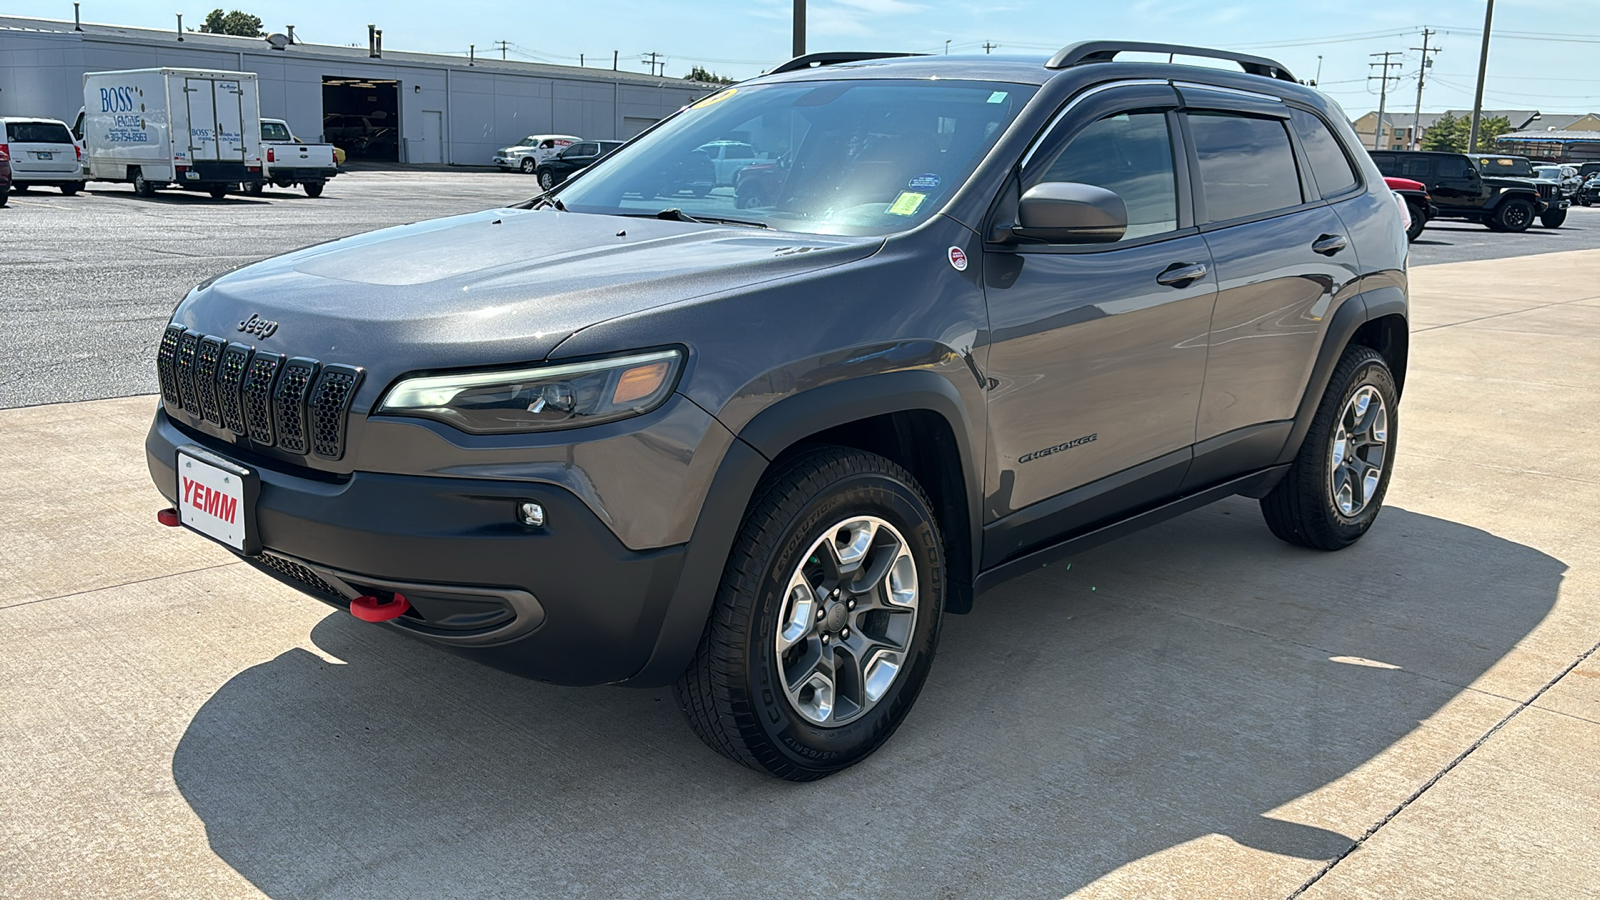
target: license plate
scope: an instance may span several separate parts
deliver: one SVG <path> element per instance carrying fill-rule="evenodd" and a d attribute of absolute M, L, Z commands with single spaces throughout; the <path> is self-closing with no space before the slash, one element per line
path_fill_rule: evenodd
<path fill-rule="evenodd" d="M 248 469 L 208 454 L 201 459 L 197 452 L 186 448 L 177 452 L 178 487 L 180 522 L 189 528 L 241 552 L 246 552 L 254 543 L 251 503 L 254 499 L 254 475 Z"/>
<path fill-rule="evenodd" d="M 36 158 L 43 160 L 48 160 L 53 159 L 53 152 L 36 152 Z"/>

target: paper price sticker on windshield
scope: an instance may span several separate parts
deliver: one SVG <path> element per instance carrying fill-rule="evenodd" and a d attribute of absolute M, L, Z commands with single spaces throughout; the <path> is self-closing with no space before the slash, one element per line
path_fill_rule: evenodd
<path fill-rule="evenodd" d="M 887 214 L 899 216 L 914 216 L 926 198 L 927 194 L 911 192 L 902 192 L 886 210 Z"/>
<path fill-rule="evenodd" d="M 692 110 L 706 107 L 717 104 L 729 99 L 737 93 L 737 89 L 733 88 L 729 88 L 707 97 L 691 105 Z"/>

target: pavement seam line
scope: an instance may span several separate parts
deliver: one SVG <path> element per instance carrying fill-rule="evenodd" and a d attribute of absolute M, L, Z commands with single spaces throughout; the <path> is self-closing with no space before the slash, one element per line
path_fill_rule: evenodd
<path fill-rule="evenodd" d="M 8 610 L 30 605 L 94 593 L 139 584 L 177 577 L 225 567 L 239 565 L 239 561 L 231 561 L 179 572 L 168 573 L 135 580 L 72 592 L 65 594 L 46 597 L 0 606 L 0 611 Z"/>
<path fill-rule="evenodd" d="M 1600 299 L 1598 295 L 1539 305 L 1522 309 L 1482 316 L 1470 319 L 1414 329 L 1410 334 L 1415 334 L 1505 317 L 1566 305 L 1581 303 L 1586 301 Z"/>
<path fill-rule="evenodd" d="M 1384 827 L 1514 719 L 1536 702 L 1548 691 L 1575 669 L 1600 651 L 1599 642 L 1575 659 L 1533 694 L 1510 711 L 1492 727 L 1430 778 L 1355 841 L 1342 853 L 1333 859 L 1285 899 L 1292 900 L 1301 896 L 1331 871 L 1334 867 L 1352 854 Z"/>

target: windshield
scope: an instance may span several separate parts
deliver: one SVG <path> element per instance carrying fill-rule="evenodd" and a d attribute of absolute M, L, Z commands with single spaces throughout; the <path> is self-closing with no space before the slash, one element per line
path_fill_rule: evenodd
<path fill-rule="evenodd" d="M 1561 180 L 1563 177 L 1563 173 L 1560 167 L 1554 166 L 1539 166 L 1534 168 L 1535 173 L 1540 179 L 1555 180 Z"/>
<path fill-rule="evenodd" d="M 675 207 L 688 217 L 712 220 L 728 218 L 782 230 L 828 234 L 879 235 L 905 230 L 930 217 L 960 187 L 1035 90 L 1030 86 L 960 81 L 851 80 L 776 84 L 730 88 L 700 101 L 589 170 L 558 192 L 567 211 L 650 216 Z"/>
<path fill-rule="evenodd" d="M 279 141 L 286 142 L 292 140 L 290 132 L 286 125 L 280 123 L 262 122 L 261 127 L 261 136 L 264 141 Z"/>
<path fill-rule="evenodd" d="M 1534 174 L 1530 161 L 1525 158 L 1515 157 L 1480 157 L 1476 159 L 1483 174 L 1490 175 L 1531 178 Z"/>

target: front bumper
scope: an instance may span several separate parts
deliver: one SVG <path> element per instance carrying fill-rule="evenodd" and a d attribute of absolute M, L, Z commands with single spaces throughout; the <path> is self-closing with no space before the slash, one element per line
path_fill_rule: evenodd
<path fill-rule="evenodd" d="M 264 549 L 259 557 L 242 557 L 252 565 L 324 602 L 345 609 L 358 594 L 402 593 L 412 604 L 413 612 L 384 624 L 440 647 L 522 676 L 567 684 L 595 684 L 622 681 L 637 673 L 649 660 L 683 566 L 684 546 L 638 551 L 628 549 L 578 497 L 559 486 L 542 483 L 355 472 L 339 478 L 253 465 L 261 480 L 253 523 Z M 156 486 L 168 500 L 177 502 L 176 451 L 199 443 L 158 410 L 146 443 L 147 461 Z M 530 501 L 542 504 L 548 514 L 545 527 L 524 526 L 514 517 L 519 504 Z M 207 445 L 208 451 L 226 455 L 226 450 Z"/>

